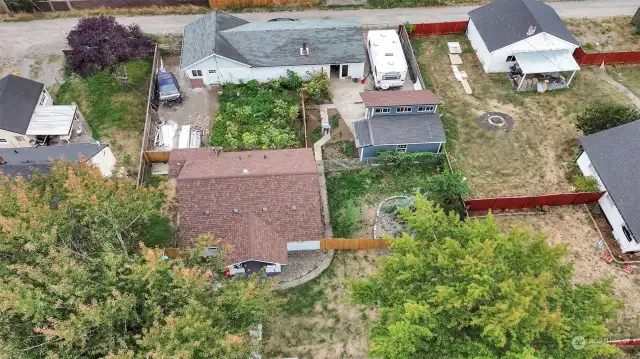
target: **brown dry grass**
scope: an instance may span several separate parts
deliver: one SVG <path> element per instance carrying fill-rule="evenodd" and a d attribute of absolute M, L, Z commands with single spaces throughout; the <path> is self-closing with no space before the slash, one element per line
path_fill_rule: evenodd
<path fill-rule="evenodd" d="M 330 266 L 320 277 L 309 283 L 292 289 L 283 294 L 291 302 L 283 305 L 283 313 L 271 318 L 265 325 L 264 333 L 266 357 L 273 358 L 285 358 L 289 357 L 327 359 L 357 357 L 365 357 L 369 347 L 368 340 L 373 321 L 377 316 L 376 312 L 347 303 L 347 288 L 345 281 L 364 277 L 377 270 L 377 250 L 360 250 L 358 251 L 337 251 Z"/>
<path fill-rule="evenodd" d="M 100 7 L 92 9 L 53 12 L 19 13 L 13 13 L 9 15 L 2 15 L 3 21 L 11 22 L 28 21 L 44 19 L 51 19 L 71 17 L 80 17 L 106 15 L 119 16 L 132 16 L 155 15 L 177 15 L 204 14 L 210 12 L 211 8 L 191 5 L 182 5 L 178 6 L 157 6 L 141 7 L 119 8 L 112 8 Z"/>
<path fill-rule="evenodd" d="M 135 131 L 121 130 L 114 128 L 111 128 L 102 130 L 100 140 L 109 144 L 120 165 L 126 169 L 132 175 L 137 175 L 138 166 L 140 158 L 140 154 L 142 137 L 142 133 Z"/>
<path fill-rule="evenodd" d="M 586 209 L 582 206 L 572 207 L 553 207 L 552 213 L 543 215 L 517 216 L 500 216 L 495 218 L 506 230 L 517 226 L 534 228 L 548 234 L 548 242 L 552 245 L 568 245 L 568 259 L 574 263 L 574 283 L 579 284 L 593 283 L 608 278 L 613 278 L 614 295 L 625 303 L 625 307 L 620 311 L 618 319 L 607 324 L 611 331 L 612 336 L 617 338 L 640 337 L 640 328 L 638 324 L 640 309 L 640 275 L 637 268 L 635 273 L 629 276 L 621 273 L 621 266 L 615 263 L 607 264 L 599 258 L 601 251 L 594 246 L 599 236 L 588 216 Z"/>
<path fill-rule="evenodd" d="M 621 94 L 602 84 L 590 70 L 586 69 L 577 74 L 570 89 L 551 92 L 540 95 L 533 93 L 516 93 L 505 74 L 486 74 L 464 35 L 451 35 L 418 38 L 413 42 L 421 47 L 418 51 L 422 68 L 426 69 L 437 93 L 444 103 L 440 108 L 449 120 L 445 122 L 448 140 L 447 147 L 455 167 L 461 170 L 469 180 L 474 198 L 516 195 L 535 195 L 571 191 L 571 185 L 566 179 L 562 164 L 562 158 L 567 142 L 582 135 L 571 120 L 575 114 L 596 100 L 622 102 L 627 100 Z M 447 47 L 447 41 L 459 41 L 463 49 L 463 64 L 459 68 L 467 72 L 474 95 L 466 95 L 460 83 L 456 81 L 450 66 Z M 484 130 L 475 123 L 475 118 L 487 111 L 497 111 L 506 113 L 514 117 L 515 127 L 511 132 Z"/>
<path fill-rule="evenodd" d="M 585 51 L 590 52 L 631 51 L 640 51 L 640 36 L 634 34 L 635 30 L 634 26 L 630 22 L 632 16 L 618 16 L 598 19 L 566 19 L 565 23 L 574 36 L 578 39 Z"/>

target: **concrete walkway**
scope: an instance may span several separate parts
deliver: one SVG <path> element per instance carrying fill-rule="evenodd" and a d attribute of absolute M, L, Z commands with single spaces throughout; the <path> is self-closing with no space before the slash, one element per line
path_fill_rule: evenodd
<path fill-rule="evenodd" d="M 626 96 L 639 110 L 640 108 L 640 99 L 633 92 L 617 81 L 608 74 L 605 69 L 601 68 L 595 70 L 595 72 L 600 79 L 613 86 Z"/>

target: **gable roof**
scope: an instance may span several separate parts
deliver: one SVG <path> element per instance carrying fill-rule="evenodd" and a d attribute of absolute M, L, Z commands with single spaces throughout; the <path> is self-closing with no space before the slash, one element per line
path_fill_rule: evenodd
<path fill-rule="evenodd" d="M 580 141 L 590 160 L 625 222 L 636 237 L 640 236 L 640 179 L 640 120 L 580 138 Z"/>
<path fill-rule="evenodd" d="M 423 114 L 421 115 L 375 116 L 365 120 L 357 121 L 354 124 L 356 141 L 356 147 L 407 144 L 438 143 L 446 142 L 446 138 L 439 114 Z"/>
<path fill-rule="evenodd" d="M 228 264 L 252 260 L 287 264 L 287 243 L 292 242 L 318 240 L 322 238 L 324 231 L 321 215 L 320 194 L 315 161 L 311 149 L 237 152 L 223 152 L 217 156 L 212 150 L 194 149 L 172 151 L 169 164 L 171 177 L 177 178 L 181 240 L 186 244 L 201 234 L 210 234 L 224 245 L 231 246 L 231 251 L 226 259 Z M 234 214 L 234 208 L 240 212 Z"/>
<path fill-rule="evenodd" d="M 226 14 L 213 12 L 185 27 L 181 65 L 182 69 L 213 54 L 219 55 L 254 67 L 265 67 L 307 65 L 320 65 L 338 63 L 359 63 L 365 61 L 363 33 L 358 21 L 315 20 L 259 22 L 251 23 L 235 18 L 232 26 L 216 26 L 214 20 Z M 300 55 L 300 49 L 303 43 L 307 43 L 310 55 Z"/>
<path fill-rule="evenodd" d="M 371 91 L 361 92 L 360 96 L 364 103 L 365 107 L 384 106 L 399 106 L 406 105 L 406 106 L 439 104 L 441 102 L 431 90 L 416 90 L 414 91 Z"/>
<path fill-rule="evenodd" d="M 64 159 L 70 162 L 76 162 L 83 158 L 89 160 L 109 145 L 103 144 L 69 144 L 61 146 L 46 146 L 4 149 L 0 149 L 0 156 L 6 163 L 0 165 L 0 172 L 10 177 L 21 176 L 28 178 L 34 169 L 41 174 L 45 174 L 49 173 L 51 161 Z"/>
<path fill-rule="evenodd" d="M 10 74 L 0 80 L 0 129 L 21 134 L 25 134 L 30 122 L 34 110 L 37 105 L 44 87 L 43 84 L 32 80 Z"/>
<path fill-rule="evenodd" d="M 219 32 L 235 27 L 247 24 L 248 22 L 228 14 L 220 12 L 212 12 L 203 16 L 197 20 L 185 26 L 181 54 L 181 68 L 187 67 L 215 53 L 243 62 L 244 62 L 240 55 L 236 53 L 234 49 L 229 46 L 226 40 L 220 38 Z"/>
<path fill-rule="evenodd" d="M 569 31 L 564 23 L 552 7 L 536 0 L 496 0 L 491 3 L 475 9 L 469 12 L 469 16 L 490 52 L 521 41 L 531 36 L 544 32 L 576 45 L 580 44 Z M 534 34 L 527 36 L 530 25 L 535 25 L 536 29 Z"/>

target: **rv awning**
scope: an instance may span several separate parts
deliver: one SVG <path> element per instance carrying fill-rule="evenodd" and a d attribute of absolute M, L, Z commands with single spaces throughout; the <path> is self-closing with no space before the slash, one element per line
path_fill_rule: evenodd
<path fill-rule="evenodd" d="M 526 74 L 545 73 L 553 72 L 576 71 L 581 69 L 573 57 L 572 52 L 565 50 L 557 50 L 555 51 L 546 51 L 530 52 L 516 53 L 515 57 L 522 71 Z"/>
<path fill-rule="evenodd" d="M 56 136 L 69 136 L 76 111 L 77 106 L 55 105 L 49 106 L 36 106 L 30 122 L 25 134 L 31 136 L 43 135 Z"/>

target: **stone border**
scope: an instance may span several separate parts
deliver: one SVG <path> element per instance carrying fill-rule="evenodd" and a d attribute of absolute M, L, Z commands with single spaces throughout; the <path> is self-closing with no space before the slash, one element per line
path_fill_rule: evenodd
<path fill-rule="evenodd" d="M 291 288 L 300 285 L 309 281 L 317 277 L 331 264 L 335 251 L 333 250 L 325 250 L 323 253 L 323 257 L 319 264 L 304 274 L 292 280 L 284 282 L 280 282 L 276 283 L 276 290 L 283 290 Z"/>
<path fill-rule="evenodd" d="M 399 196 L 394 196 L 386 198 L 387 199 L 382 200 L 378 206 L 376 214 L 375 222 L 373 230 L 373 235 L 374 239 L 379 239 L 377 234 L 377 230 L 379 221 L 381 207 L 384 203 L 393 199 L 400 198 L 409 198 L 409 196 L 401 195 L 397 195 Z"/>
<path fill-rule="evenodd" d="M 494 112 L 488 111 L 477 117 L 475 121 L 481 128 L 493 131 L 502 130 L 506 132 L 513 130 L 515 124 L 513 118 L 507 114 L 499 112 Z M 489 119 L 493 117 L 499 117 L 503 119 L 504 123 L 500 125 L 493 125 Z"/>

